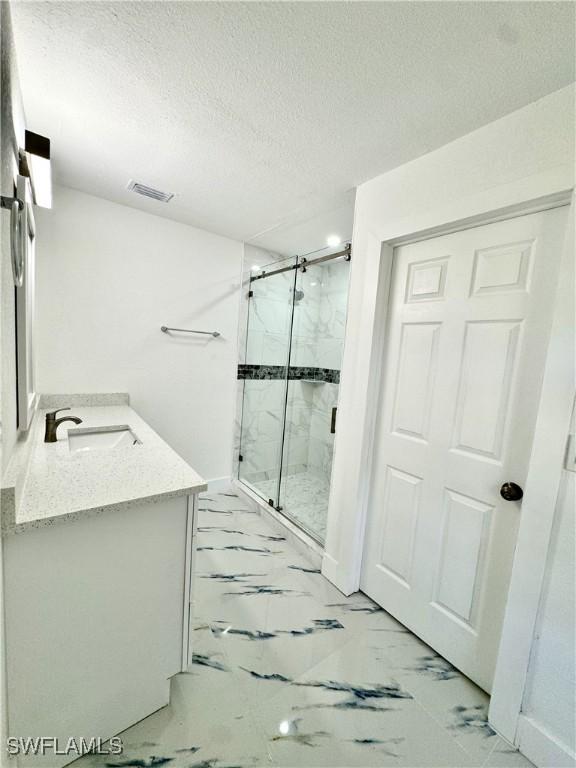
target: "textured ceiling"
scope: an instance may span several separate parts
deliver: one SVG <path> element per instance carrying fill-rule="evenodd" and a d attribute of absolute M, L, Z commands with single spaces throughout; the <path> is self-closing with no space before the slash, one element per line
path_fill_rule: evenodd
<path fill-rule="evenodd" d="M 557 2 L 14 2 L 12 8 L 19 68 L 29 128 L 52 137 L 55 174 L 60 182 L 96 195 L 280 251 L 293 227 L 310 238 L 315 218 L 337 222 L 339 210 L 348 227 L 351 191 L 359 183 L 425 153 L 571 82 L 574 78 L 574 4 Z M 176 194 L 168 205 L 140 198 L 124 190 L 130 178 Z"/>

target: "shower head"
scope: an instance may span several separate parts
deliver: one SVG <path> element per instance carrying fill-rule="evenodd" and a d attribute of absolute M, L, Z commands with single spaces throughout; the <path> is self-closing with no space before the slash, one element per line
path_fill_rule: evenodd
<path fill-rule="evenodd" d="M 304 297 L 304 291 L 299 289 L 294 289 L 293 293 L 294 299 L 294 304 L 298 304 Z"/>

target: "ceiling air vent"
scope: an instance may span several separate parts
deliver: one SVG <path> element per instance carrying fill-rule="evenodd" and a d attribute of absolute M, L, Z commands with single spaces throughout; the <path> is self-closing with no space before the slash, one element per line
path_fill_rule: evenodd
<path fill-rule="evenodd" d="M 127 184 L 127 189 L 143 196 L 167 203 L 174 197 L 174 194 L 161 191 L 138 182 L 132 180 Z"/>

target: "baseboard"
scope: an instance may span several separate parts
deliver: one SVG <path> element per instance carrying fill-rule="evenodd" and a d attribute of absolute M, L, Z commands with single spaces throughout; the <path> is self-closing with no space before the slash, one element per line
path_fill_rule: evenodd
<path fill-rule="evenodd" d="M 520 751 L 539 768 L 574 768 L 576 764 L 576 755 L 564 744 L 551 734 L 541 725 L 531 718 L 521 714 L 518 721 L 517 740 L 517 745 Z"/>
<path fill-rule="evenodd" d="M 358 591 L 359 587 L 357 584 L 351 585 L 347 574 L 343 574 L 338 561 L 328 552 L 324 552 L 324 556 L 322 559 L 322 575 L 341 592 L 348 597 Z"/>
<path fill-rule="evenodd" d="M 330 554 L 325 551 L 323 555 L 322 564 L 322 573 L 332 584 L 338 588 L 338 562 Z"/>
<path fill-rule="evenodd" d="M 322 573 L 328 581 L 329 581 L 341 592 L 346 596 L 353 594 L 356 590 L 349 589 L 347 585 L 342 582 L 341 577 L 342 575 L 339 568 L 339 563 L 333 556 L 324 551 L 322 563 Z"/>
<path fill-rule="evenodd" d="M 216 493 L 227 492 L 231 490 L 232 486 L 231 478 L 232 477 L 228 476 L 223 477 L 211 479 L 207 481 L 208 487 L 208 493 Z"/>

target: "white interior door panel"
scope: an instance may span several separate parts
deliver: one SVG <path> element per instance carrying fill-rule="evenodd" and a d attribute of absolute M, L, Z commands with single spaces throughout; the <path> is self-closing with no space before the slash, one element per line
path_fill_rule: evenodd
<path fill-rule="evenodd" d="M 504 500 L 499 493 L 503 483 L 511 481 L 522 487 L 526 479 L 567 215 L 566 207 L 482 226 L 396 248 L 392 273 L 384 358 L 361 586 L 364 591 L 488 692 L 491 687 L 522 502 Z"/>

